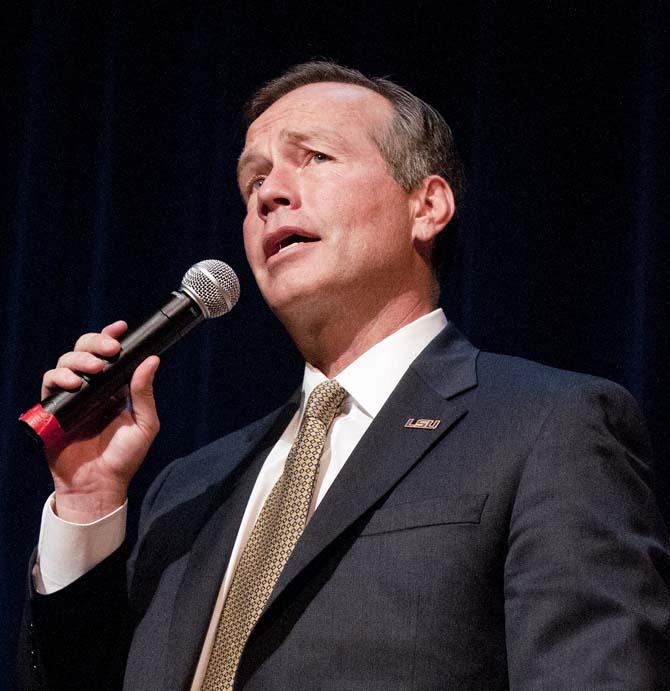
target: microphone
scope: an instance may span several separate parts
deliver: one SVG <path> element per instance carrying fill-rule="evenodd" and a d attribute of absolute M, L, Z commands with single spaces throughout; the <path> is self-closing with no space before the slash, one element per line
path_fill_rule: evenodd
<path fill-rule="evenodd" d="M 149 355 L 159 355 L 178 341 L 198 324 L 206 319 L 219 317 L 228 313 L 237 303 L 240 293 L 239 281 L 234 271 L 223 261 L 208 259 L 193 265 L 183 277 L 180 288 L 172 292 L 170 300 L 139 327 L 126 334 L 120 342 L 120 352 L 106 364 L 101 372 L 94 375 L 81 375 L 83 382 L 77 391 L 61 391 L 48 397 L 21 415 L 19 419 L 30 436 L 47 448 L 58 445 L 68 433 L 107 408 L 111 397 L 128 384 L 136 367 Z"/>

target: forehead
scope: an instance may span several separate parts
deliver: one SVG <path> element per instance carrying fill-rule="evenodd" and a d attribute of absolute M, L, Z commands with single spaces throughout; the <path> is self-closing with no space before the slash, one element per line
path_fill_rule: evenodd
<path fill-rule="evenodd" d="M 342 131 L 352 135 L 372 132 L 387 125 L 392 117 L 393 109 L 391 103 L 384 97 L 369 89 L 357 85 L 328 82 L 322 82 L 302 86 L 286 94 L 277 100 L 256 119 L 251 124 L 247 131 L 246 146 L 274 131 L 296 130 L 300 129 Z"/>

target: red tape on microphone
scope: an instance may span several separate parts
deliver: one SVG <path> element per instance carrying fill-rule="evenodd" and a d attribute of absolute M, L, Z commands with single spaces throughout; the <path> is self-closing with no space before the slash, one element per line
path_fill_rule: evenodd
<path fill-rule="evenodd" d="M 20 416 L 19 420 L 27 424 L 40 439 L 46 448 L 56 446 L 62 443 L 65 433 L 55 416 L 44 409 L 39 402 Z"/>

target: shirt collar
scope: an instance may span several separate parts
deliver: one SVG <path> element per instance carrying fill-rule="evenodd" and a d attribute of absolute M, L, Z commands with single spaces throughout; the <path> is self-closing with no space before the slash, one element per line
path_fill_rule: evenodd
<path fill-rule="evenodd" d="M 447 324 L 447 320 L 442 309 L 438 308 L 430 313 L 422 316 L 388 336 L 370 348 L 335 377 L 355 403 L 371 418 L 375 417 L 411 364 L 419 354 Z M 321 371 L 306 363 L 302 387 L 301 414 L 309 396 L 316 386 L 327 379 Z"/>

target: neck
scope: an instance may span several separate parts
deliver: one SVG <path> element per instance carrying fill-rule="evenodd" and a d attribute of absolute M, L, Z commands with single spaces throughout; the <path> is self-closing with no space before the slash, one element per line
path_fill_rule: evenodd
<path fill-rule="evenodd" d="M 329 378 L 333 378 L 370 348 L 401 328 L 435 309 L 434 300 L 419 298 L 414 294 L 400 296 L 392 301 L 377 305 L 346 303 L 342 301 L 315 309 L 299 309 L 292 316 L 280 315 L 284 324 L 306 361 L 321 371 Z"/>

